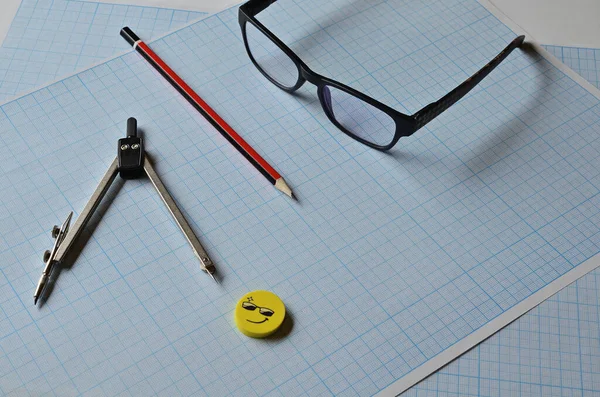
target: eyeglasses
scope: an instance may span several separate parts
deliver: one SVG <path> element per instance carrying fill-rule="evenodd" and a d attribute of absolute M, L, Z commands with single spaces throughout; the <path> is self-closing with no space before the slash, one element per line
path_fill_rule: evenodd
<path fill-rule="evenodd" d="M 257 309 L 259 309 L 259 313 L 265 316 L 270 317 L 274 314 L 274 311 L 268 308 L 258 306 L 250 302 L 242 302 L 242 308 L 247 309 L 245 310 L 253 311 Z"/>
<path fill-rule="evenodd" d="M 437 101 L 430 104 L 412 115 L 406 115 L 342 83 L 320 75 L 313 71 L 285 44 L 254 17 L 277 0 L 251 0 L 239 7 L 239 20 L 246 49 L 251 61 L 265 77 L 278 87 L 290 93 L 296 91 L 307 81 L 317 86 L 319 99 L 323 109 L 330 121 L 346 134 L 362 143 L 379 150 L 387 150 L 393 147 L 401 137 L 410 136 L 453 105 L 477 85 L 515 49 L 523 43 L 525 36 L 520 36 L 516 38 L 490 62 L 468 79 Z"/>

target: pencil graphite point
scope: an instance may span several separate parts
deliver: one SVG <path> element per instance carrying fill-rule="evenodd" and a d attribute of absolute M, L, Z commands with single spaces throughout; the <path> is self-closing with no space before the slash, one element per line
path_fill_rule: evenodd
<path fill-rule="evenodd" d="M 295 198 L 292 191 L 283 178 L 284 177 L 281 177 L 277 179 L 275 183 L 275 187 L 282 192 L 287 195 L 291 198 Z"/>

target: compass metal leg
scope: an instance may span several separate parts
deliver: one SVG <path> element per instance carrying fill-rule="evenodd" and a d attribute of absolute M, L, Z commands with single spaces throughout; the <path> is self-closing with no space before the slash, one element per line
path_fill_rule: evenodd
<path fill-rule="evenodd" d="M 155 171 L 151 162 L 145 154 L 142 138 L 137 135 L 137 122 L 135 118 L 130 118 L 127 123 L 127 137 L 119 139 L 117 149 L 117 156 L 113 161 L 106 172 L 81 213 L 74 223 L 73 228 L 69 228 L 72 212 L 61 227 L 55 226 L 52 230 L 52 235 L 55 239 L 53 248 L 44 253 L 44 269 L 34 293 L 34 304 L 36 304 L 44 289 L 55 265 L 64 261 L 74 243 L 78 238 L 109 189 L 118 174 L 124 179 L 136 179 L 145 173 L 150 180 L 188 241 L 201 263 L 201 269 L 207 273 L 216 281 L 214 274 L 216 269 L 212 261 L 180 210 Z"/>
<path fill-rule="evenodd" d="M 63 261 L 68 253 L 73 244 L 78 237 L 98 206 L 113 182 L 118 172 L 118 162 L 116 157 L 105 174 L 72 228 L 69 227 L 72 211 L 57 233 L 54 245 L 47 258 L 45 258 L 45 266 L 34 293 L 34 305 L 38 300 L 43 293 L 55 265 Z"/>
<path fill-rule="evenodd" d="M 150 160 L 146 154 L 144 165 L 144 169 L 148 177 L 157 191 L 181 230 L 192 247 L 194 253 L 198 258 L 200 260 L 202 269 L 214 278 L 215 268 L 213 263 L 202 245 L 193 231 L 182 213 L 155 171 Z"/>
<path fill-rule="evenodd" d="M 112 184 L 116 177 L 118 172 L 118 162 L 116 157 L 104 175 L 102 179 L 85 206 L 83 210 L 77 218 L 73 226 L 69 231 L 64 240 L 60 245 L 57 252 L 56 259 L 57 262 L 62 262 L 65 258 L 73 244 L 78 238 Z"/>

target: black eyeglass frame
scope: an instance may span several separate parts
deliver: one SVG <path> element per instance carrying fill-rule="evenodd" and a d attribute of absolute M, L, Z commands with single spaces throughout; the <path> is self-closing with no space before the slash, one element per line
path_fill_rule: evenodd
<path fill-rule="evenodd" d="M 525 36 L 521 35 L 516 38 L 485 66 L 454 89 L 437 101 L 430 104 L 412 115 L 406 115 L 342 83 L 319 74 L 310 69 L 292 50 L 258 20 L 256 19 L 256 15 L 278 0 L 251 0 L 239 7 L 238 17 L 246 50 L 253 64 L 267 79 L 282 90 L 291 93 L 297 90 L 307 81 L 317 86 L 318 97 L 322 107 L 329 120 L 344 133 L 356 140 L 370 147 L 383 151 L 389 150 L 397 143 L 400 138 L 410 136 L 457 102 L 476 86 L 514 50 L 524 42 Z M 388 145 L 379 145 L 361 138 L 343 126 L 336 120 L 327 103 L 324 92 L 326 86 L 334 87 L 358 98 L 385 113 L 394 120 L 396 127 L 395 135 Z M 298 70 L 298 79 L 294 86 L 287 87 L 278 82 L 262 69 L 252 54 L 248 41 L 246 31 L 246 23 L 250 23 L 282 50 L 294 63 Z"/>

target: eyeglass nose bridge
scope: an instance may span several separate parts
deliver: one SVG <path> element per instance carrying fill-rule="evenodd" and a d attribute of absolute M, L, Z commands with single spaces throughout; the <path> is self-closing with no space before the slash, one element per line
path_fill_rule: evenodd
<path fill-rule="evenodd" d="M 299 70 L 300 77 L 298 82 L 294 90 L 299 89 L 307 81 L 315 86 L 320 87 L 324 78 L 325 77 L 315 72 L 306 65 L 303 61 L 296 57 L 295 56 L 295 61 Z"/>

